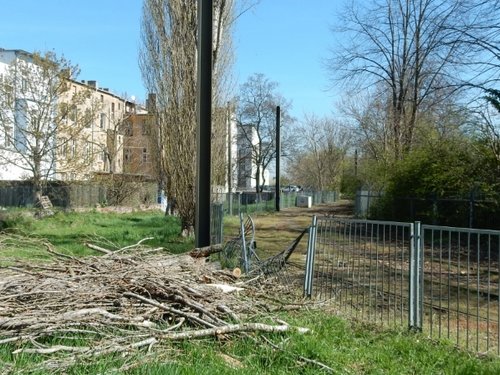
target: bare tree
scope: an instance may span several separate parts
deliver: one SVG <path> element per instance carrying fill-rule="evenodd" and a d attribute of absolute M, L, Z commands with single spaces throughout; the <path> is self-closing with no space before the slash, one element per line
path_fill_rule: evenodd
<path fill-rule="evenodd" d="M 175 199 L 183 230 L 193 228 L 195 216 L 196 95 L 197 17 L 196 1 L 186 0 L 145 0 L 143 8 L 142 25 L 142 47 L 140 55 L 140 64 L 144 82 L 150 93 L 156 94 L 155 113 L 158 126 L 157 136 L 161 143 L 156 153 L 162 160 L 157 163 L 160 169 L 160 182 L 165 186 L 169 199 Z M 231 92 L 227 88 L 231 83 L 228 75 L 232 60 L 231 27 L 234 21 L 235 8 L 233 0 L 215 0 L 214 5 L 213 74 L 214 87 L 213 94 L 215 108 L 222 108 L 227 101 L 227 95 Z M 225 136 L 226 123 L 223 116 L 214 116 L 213 136 L 217 138 Z M 213 153 L 215 158 L 221 157 L 220 153 Z M 217 162 L 212 164 L 218 166 L 222 164 Z"/>
<path fill-rule="evenodd" d="M 402 158 L 412 147 L 419 117 L 422 112 L 468 86 L 474 86 L 487 79 L 488 65 L 478 60 L 479 47 L 472 42 L 476 38 L 482 39 L 485 46 L 493 40 L 491 17 L 483 18 L 489 11 L 497 15 L 497 10 L 488 1 L 436 0 L 378 0 L 370 3 L 354 3 L 344 14 L 341 27 L 337 30 L 343 34 L 342 43 L 329 63 L 333 78 L 358 89 L 376 89 L 371 93 L 379 96 L 378 102 L 386 104 L 386 118 L 390 131 L 389 141 L 394 158 Z"/>
<path fill-rule="evenodd" d="M 485 142 L 495 161 L 496 169 L 496 174 L 499 184 L 500 182 L 500 90 L 490 89 L 487 96 L 485 98 L 486 104 L 480 107 L 475 111 L 479 124 L 479 129 Z"/>
<path fill-rule="evenodd" d="M 44 54 L 36 53 L 31 54 L 23 53 L 11 63 L 2 77 L 0 84 L 0 131 L 2 135 L 0 142 L 0 163 L 7 167 L 24 171 L 24 176 L 33 182 L 35 202 L 38 202 L 42 194 L 43 186 L 47 179 L 62 171 L 79 172 L 83 164 L 90 162 L 84 157 L 82 144 L 86 144 L 90 126 L 94 122 L 99 105 L 92 98 L 91 91 L 84 87 L 79 90 L 72 90 L 71 80 L 77 76 L 79 70 L 64 58 L 58 58 L 52 51 Z"/>
<path fill-rule="evenodd" d="M 321 191 L 329 189 L 338 189 L 340 186 L 340 181 L 343 164 L 350 143 L 349 134 L 343 126 L 334 120 L 326 117 L 320 118 L 313 115 L 305 116 L 303 125 L 299 126 L 296 131 L 297 137 L 301 143 L 299 147 L 300 149 L 296 158 L 291 161 L 288 167 L 288 172 L 291 178 L 294 182 L 307 187 Z"/>
<path fill-rule="evenodd" d="M 238 129 L 238 143 L 240 171 L 244 176 L 253 178 L 256 182 L 256 191 L 260 192 L 260 187 L 265 184 L 263 173 L 274 160 L 276 156 L 276 106 L 281 106 L 281 127 L 284 128 L 292 122 L 291 117 L 286 113 L 291 104 L 283 98 L 277 91 L 278 84 L 268 79 L 262 74 L 252 74 L 241 87 L 236 112 L 236 118 Z M 288 142 L 282 141 L 282 148 L 286 150 Z"/>

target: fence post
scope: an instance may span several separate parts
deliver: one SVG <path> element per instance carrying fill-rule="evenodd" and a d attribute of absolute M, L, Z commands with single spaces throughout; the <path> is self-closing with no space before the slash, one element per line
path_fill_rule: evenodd
<path fill-rule="evenodd" d="M 246 243 L 245 232 L 245 227 L 243 219 L 243 215 L 240 211 L 239 215 L 240 223 L 240 229 L 242 245 L 242 255 L 244 270 L 245 273 L 248 273 L 250 268 L 249 261 L 247 255 Z"/>
<path fill-rule="evenodd" d="M 422 231 L 420 222 L 416 221 L 410 228 L 411 235 L 410 262 L 410 270 L 409 279 L 410 283 L 409 292 L 409 328 L 415 330 L 422 331 L 423 299 L 422 271 L 423 257 L 423 252 L 421 239 Z"/>
<path fill-rule="evenodd" d="M 240 215 L 242 211 L 241 210 L 241 199 L 242 195 L 240 191 L 237 195 L 238 197 L 238 216 Z"/>
<path fill-rule="evenodd" d="M 304 295 L 307 297 L 311 297 L 312 293 L 312 286 L 314 266 L 315 246 L 316 241 L 317 221 L 317 216 L 313 216 L 312 223 L 309 229 L 308 244 L 307 248 L 306 263 L 306 269 L 304 283 Z"/>

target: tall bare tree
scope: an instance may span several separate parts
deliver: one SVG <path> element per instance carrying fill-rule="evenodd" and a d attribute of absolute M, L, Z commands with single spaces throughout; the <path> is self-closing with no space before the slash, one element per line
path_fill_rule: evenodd
<path fill-rule="evenodd" d="M 352 88 L 371 89 L 372 94 L 379 96 L 378 103 L 385 103 L 390 133 L 389 141 L 395 159 L 402 158 L 412 147 L 419 118 L 422 112 L 466 87 L 482 85 L 491 78 L 491 65 L 487 61 L 478 59 L 481 50 L 498 42 L 498 29 L 492 21 L 491 14 L 499 14 L 491 2 L 480 0 L 378 0 L 371 2 L 353 2 L 343 15 L 342 26 L 337 29 L 342 35 L 340 45 L 330 63 L 332 76 Z M 474 39 L 482 39 L 482 47 L 475 44 Z"/>
<path fill-rule="evenodd" d="M 288 165 L 288 174 L 295 183 L 317 190 L 321 191 L 329 189 L 339 189 L 340 187 L 343 163 L 350 143 L 350 139 L 346 130 L 343 126 L 334 120 L 327 117 L 319 118 L 313 115 L 309 115 L 305 117 L 303 124 L 296 129 L 297 138 L 300 142 L 298 154 Z"/>
<path fill-rule="evenodd" d="M 166 189 L 168 197 L 175 200 L 182 223 L 182 228 L 188 230 L 194 226 L 195 212 L 195 196 L 196 106 L 197 2 L 192 0 L 145 0 L 143 5 L 142 28 L 142 46 L 140 56 L 140 64 L 144 82 L 149 92 L 156 94 L 155 112 L 158 125 L 157 135 L 160 142 L 157 155 L 161 157 L 160 168 L 161 183 Z M 231 93 L 230 71 L 232 60 L 231 29 L 236 13 L 234 0 L 214 0 L 213 73 L 213 97 L 214 107 L 219 108 L 225 106 Z M 226 117 L 215 114 L 214 118 L 213 138 L 225 137 Z M 224 154 L 214 152 L 214 158 L 222 158 Z M 215 162 L 214 166 L 223 166 L 223 163 Z"/>
<path fill-rule="evenodd" d="M 2 135 L 0 143 L 0 165 L 24 171 L 24 175 L 33 182 L 35 202 L 39 202 L 44 184 L 49 177 L 55 177 L 56 168 L 74 173 L 79 171 L 80 165 L 84 160 L 81 145 L 86 143 L 87 131 L 95 120 L 99 105 L 92 97 L 90 89 L 72 90 L 71 79 L 75 79 L 78 73 L 78 68 L 74 66 L 66 59 L 57 57 L 53 52 L 42 53 L 22 53 L 9 65 L 0 82 L 0 131 Z"/>
<path fill-rule="evenodd" d="M 276 155 L 276 108 L 279 104 L 281 111 L 281 127 L 285 129 L 293 121 L 287 112 L 291 105 L 277 90 L 278 84 L 270 80 L 262 74 L 258 73 L 249 77 L 245 83 L 241 85 L 236 112 L 236 118 L 238 130 L 238 142 L 240 171 L 246 178 L 250 177 L 256 180 L 256 191 L 259 192 L 261 185 L 265 184 L 263 173 L 275 159 Z M 282 149 L 287 150 L 286 133 L 283 131 Z"/>

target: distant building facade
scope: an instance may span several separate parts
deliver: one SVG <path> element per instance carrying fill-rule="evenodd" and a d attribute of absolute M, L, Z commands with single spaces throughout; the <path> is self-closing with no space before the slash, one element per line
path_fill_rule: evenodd
<path fill-rule="evenodd" d="M 48 114 L 58 125 L 50 136 L 51 147 L 56 151 L 43 162 L 43 171 L 47 172 L 45 178 L 60 180 L 82 180 L 91 178 L 95 173 L 124 173 L 124 123 L 134 117 L 138 111 L 138 106 L 133 102 L 114 94 L 107 89 L 99 87 L 97 81 L 77 81 L 70 78 L 66 80 L 69 88 L 49 106 L 52 113 Z M 27 128 L 30 117 L 30 101 L 33 102 L 33 98 L 29 99 L 23 93 L 22 87 L 33 82 L 27 82 L 25 77 L 16 74 L 8 100 L 12 106 L 8 120 L 0 124 L 0 146 L 6 160 L 12 160 L 17 162 L 0 164 L 0 180 L 22 180 L 30 177 L 29 165 L 24 166 L 20 157 L 23 151 L 22 142 L 28 145 L 28 140 L 22 138 L 22 130 Z M 0 84 L 4 83 L 8 73 L 22 64 L 35 67 L 32 54 L 21 50 L 10 50 L 0 49 Z M 70 102 L 68 98 L 83 92 L 91 94 L 72 108 L 64 110 L 62 105 Z M 85 126 L 76 133 L 75 129 L 79 120 L 85 118 Z M 38 88 L 39 95 L 43 95 L 43 88 Z M 48 125 L 47 132 L 52 129 Z"/>
<path fill-rule="evenodd" d="M 253 153 L 258 141 L 257 133 L 255 129 L 246 129 L 245 133 L 239 128 L 237 134 L 237 140 L 236 144 L 237 148 L 237 174 L 238 190 L 255 190 L 257 183 L 256 179 L 257 167 Z M 260 184 L 264 184 L 264 179 L 269 184 L 269 171 L 261 166 L 260 173 Z"/>

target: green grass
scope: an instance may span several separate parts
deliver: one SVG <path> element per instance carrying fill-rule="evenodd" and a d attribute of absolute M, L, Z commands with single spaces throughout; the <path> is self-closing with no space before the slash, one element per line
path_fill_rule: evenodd
<path fill-rule="evenodd" d="M 403 330 L 383 330 L 375 326 L 369 326 L 358 323 L 349 323 L 333 315 L 323 312 L 315 311 L 281 315 L 280 318 L 285 319 L 292 325 L 309 327 L 313 331 L 309 334 L 276 334 L 266 335 L 266 341 L 261 336 L 251 335 L 222 339 L 208 339 L 175 343 L 163 343 L 148 353 L 144 351 L 125 357 L 117 355 L 81 360 L 64 370 L 35 370 L 46 357 L 33 355 L 11 355 L 14 345 L 0 346 L 0 364 L 4 369 L 9 368 L 12 374 L 20 373 L 47 374 L 61 373 L 70 374 L 190 374 L 249 374 L 322 374 L 320 366 L 311 362 L 321 363 L 332 369 L 335 374 L 500 374 L 500 359 L 492 357 L 478 357 L 466 352 L 460 351 L 448 344 L 434 342 L 420 335 Z"/>
<path fill-rule="evenodd" d="M 52 216 L 41 219 L 36 219 L 25 210 L 15 210 L 2 215 L 7 224 L 9 232 L 32 239 L 46 239 L 59 251 L 79 256 L 92 255 L 97 254 L 84 244 L 88 242 L 110 249 L 115 249 L 134 244 L 147 237 L 155 237 L 143 244 L 153 247 L 164 247 L 172 253 L 179 253 L 193 248 L 193 239 L 186 240 L 179 236 L 180 230 L 180 223 L 177 217 L 167 216 L 160 212 L 106 213 L 94 212 L 74 213 L 58 212 Z M 34 254 L 32 247 L 36 247 L 36 245 L 24 242 L 19 246 L 14 246 L 12 252 L 19 256 Z M 2 252 L 3 257 L 15 255 Z"/>
<path fill-rule="evenodd" d="M 313 332 L 303 335 L 296 333 L 261 335 L 254 334 L 178 342 L 163 342 L 154 346 L 150 352 L 145 349 L 123 356 L 118 354 L 79 359 L 76 363 L 68 367 L 58 366 L 48 369 L 40 366 L 43 361 L 62 359 L 57 355 L 11 354 L 24 344 L 0 344 L 0 374 L 181 374 L 239 374 L 322 374 L 318 363 L 322 363 L 332 369 L 334 374 L 500 374 L 500 361 L 497 357 L 479 356 L 456 349 L 450 344 L 431 340 L 420 334 L 411 333 L 404 329 L 396 330 L 383 329 L 378 326 L 346 321 L 326 311 L 305 311 L 284 313 L 276 317 L 260 316 L 255 321 L 276 323 L 275 318 L 280 318 L 295 326 L 308 327 Z M 148 245 L 165 247 L 173 253 L 192 248 L 193 243 L 178 237 L 180 229 L 177 218 L 165 217 L 162 213 L 144 212 L 121 214 L 92 212 L 82 213 L 60 213 L 37 221 L 23 211 L 10 211 L 5 219 L 12 233 L 28 235 L 34 242 L 19 242 L 15 246 L 5 247 L 5 242 L 0 242 L 0 257 L 5 256 L 5 250 L 10 248 L 17 255 L 33 259 L 42 256 L 43 251 L 36 241 L 47 238 L 58 250 L 78 255 L 94 254 L 83 243 L 93 239 L 101 239 L 103 247 L 109 245 L 104 238 L 119 247 L 130 245 L 146 237 L 155 237 Z M 37 340 L 48 345 L 58 344 L 91 346 L 96 337 L 71 337 L 56 341 L 50 338 Z M 258 217 L 257 232 L 284 233 L 284 229 L 267 223 L 268 217 Z M 228 218 L 224 223 L 232 230 L 237 231 L 238 219 Z"/>

